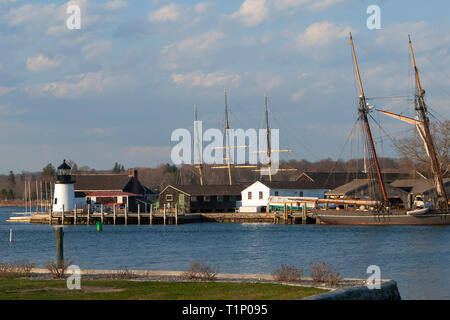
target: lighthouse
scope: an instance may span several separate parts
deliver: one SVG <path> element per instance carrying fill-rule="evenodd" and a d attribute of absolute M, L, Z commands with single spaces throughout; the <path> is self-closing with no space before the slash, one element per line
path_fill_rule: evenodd
<path fill-rule="evenodd" d="M 75 199 L 74 186 L 75 181 L 72 180 L 71 173 L 71 168 L 64 159 L 62 164 L 57 168 L 57 180 L 55 183 L 54 195 L 53 204 L 53 212 L 62 212 L 63 210 L 66 212 L 74 210 Z"/>

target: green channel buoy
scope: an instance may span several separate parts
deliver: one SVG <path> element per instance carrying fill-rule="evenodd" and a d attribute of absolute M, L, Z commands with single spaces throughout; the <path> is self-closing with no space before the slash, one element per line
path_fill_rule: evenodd
<path fill-rule="evenodd" d="M 102 231 L 102 224 L 99 220 L 96 225 L 97 227 L 97 231 L 100 232 Z"/>

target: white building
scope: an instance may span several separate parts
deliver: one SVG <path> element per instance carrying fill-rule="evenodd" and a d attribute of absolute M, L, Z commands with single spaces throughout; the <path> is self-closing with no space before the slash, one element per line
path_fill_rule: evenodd
<path fill-rule="evenodd" d="M 317 198 L 321 199 L 325 198 L 325 192 L 331 191 L 313 182 L 297 181 L 280 181 L 264 182 L 258 181 L 245 188 L 241 193 L 241 207 L 239 208 L 239 212 L 257 212 L 266 211 L 271 197 L 294 197 Z"/>

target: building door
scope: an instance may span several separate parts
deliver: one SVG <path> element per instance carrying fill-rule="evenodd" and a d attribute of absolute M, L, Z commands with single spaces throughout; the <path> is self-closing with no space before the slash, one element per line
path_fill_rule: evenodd
<path fill-rule="evenodd" d="M 179 204 L 179 208 L 184 208 L 185 201 L 184 194 L 179 194 L 179 202 L 178 200 Z"/>

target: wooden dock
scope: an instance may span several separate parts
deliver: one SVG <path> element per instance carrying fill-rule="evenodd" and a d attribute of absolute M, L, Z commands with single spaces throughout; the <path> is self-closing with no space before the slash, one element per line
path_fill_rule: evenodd
<path fill-rule="evenodd" d="M 124 212 L 108 213 L 94 212 L 90 213 L 72 212 L 70 213 L 52 213 L 50 221 L 50 214 L 46 213 L 33 214 L 29 220 L 30 223 L 41 224 L 68 225 L 93 225 L 99 222 L 105 225 L 174 225 L 190 223 L 219 222 L 217 223 L 262 223 L 285 224 L 305 224 L 316 223 L 309 218 L 304 219 L 302 213 L 291 213 L 286 216 L 283 212 L 265 213 L 204 213 L 190 214 L 166 212 L 140 213 Z"/>

